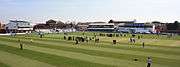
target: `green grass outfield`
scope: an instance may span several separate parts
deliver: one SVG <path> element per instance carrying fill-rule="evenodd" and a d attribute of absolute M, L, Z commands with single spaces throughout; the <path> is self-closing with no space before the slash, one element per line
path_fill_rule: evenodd
<path fill-rule="evenodd" d="M 130 34 L 125 34 L 128 36 L 126 37 L 108 37 L 98 36 L 96 37 L 100 38 L 100 43 L 94 43 L 94 41 L 92 41 L 81 43 L 77 45 L 74 45 L 76 41 L 72 41 L 64 40 L 63 38 L 64 34 L 46 34 L 43 38 L 39 38 L 39 36 L 34 34 L 30 34 L 32 35 L 17 35 L 16 37 L 6 36 L 0 36 L 0 67 L 146 67 L 146 60 L 148 56 L 152 57 L 153 63 L 152 62 L 152 67 L 180 67 L 180 36 L 176 36 L 171 38 L 166 37 L 168 36 L 156 35 L 149 35 L 151 34 L 141 35 L 144 37 L 141 39 L 137 39 L 137 43 L 133 44 L 128 42 L 130 41 L 129 40 Z M 83 36 L 81 32 L 77 32 L 75 33 L 68 33 L 68 36 Z M 19 48 L 19 44 L 18 40 L 21 40 L 21 42 L 24 46 L 24 50 L 20 50 Z M 88 32 L 83 33 L 88 37 L 93 37 L 94 33 Z M 112 40 L 117 40 L 118 43 L 115 45 L 112 44 Z M 142 48 L 141 43 L 145 41 L 145 48 Z M 33 42 L 31 43 L 30 41 L 32 38 Z M 134 59 L 138 59 L 138 61 L 134 61 Z"/>

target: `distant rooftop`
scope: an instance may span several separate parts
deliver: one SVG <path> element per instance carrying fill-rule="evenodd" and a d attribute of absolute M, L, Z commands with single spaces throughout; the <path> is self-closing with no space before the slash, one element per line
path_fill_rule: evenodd
<path fill-rule="evenodd" d="M 114 25 L 114 23 L 90 23 L 92 24 L 88 24 L 91 25 Z"/>
<path fill-rule="evenodd" d="M 9 21 L 12 22 L 21 22 L 25 23 L 29 23 L 31 22 L 24 21 L 12 20 Z"/>
<path fill-rule="evenodd" d="M 119 23 L 117 24 L 122 23 L 135 23 L 136 21 L 137 20 L 129 21 L 117 21 L 111 20 L 107 23 L 117 23 L 115 24 Z"/>
<path fill-rule="evenodd" d="M 135 23 L 135 21 L 113 21 L 113 23 Z"/>

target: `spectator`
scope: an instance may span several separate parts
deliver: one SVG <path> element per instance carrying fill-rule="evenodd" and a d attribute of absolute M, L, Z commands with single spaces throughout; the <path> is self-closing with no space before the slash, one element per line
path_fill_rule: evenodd
<path fill-rule="evenodd" d="M 151 67 L 152 61 L 153 60 L 149 57 L 148 56 L 147 63 L 147 67 Z"/>

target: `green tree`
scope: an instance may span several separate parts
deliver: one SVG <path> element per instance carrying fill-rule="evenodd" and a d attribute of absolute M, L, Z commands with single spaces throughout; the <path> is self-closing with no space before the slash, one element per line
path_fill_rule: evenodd
<path fill-rule="evenodd" d="M 107 23 L 113 23 L 114 21 L 112 19 Z"/>
<path fill-rule="evenodd" d="M 173 25 L 174 25 L 174 29 L 177 30 L 178 30 L 180 26 L 178 21 L 175 21 Z"/>

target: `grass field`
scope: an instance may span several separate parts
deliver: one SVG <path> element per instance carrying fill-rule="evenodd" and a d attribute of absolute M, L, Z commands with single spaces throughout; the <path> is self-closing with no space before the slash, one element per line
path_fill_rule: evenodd
<path fill-rule="evenodd" d="M 157 35 L 149 35 L 151 34 L 141 35 L 144 37 L 136 40 L 138 41 L 135 44 L 129 43 L 129 40 L 130 34 L 125 34 L 128 36 L 124 37 L 116 37 L 96 36 L 101 39 L 99 43 L 94 43 L 94 40 L 88 42 L 84 42 L 77 45 L 75 45 L 75 41 L 69 40 L 71 41 L 65 40 L 63 39 L 64 35 L 62 34 L 46 34 L 43 38 L 39 38 L 39 36 L 34 34 L 30 34 L 32 35 L 17 35 L 16 37 L 6 36 L 0 36 L 0 67 L 146 67 L 147 61 L 146 63 L 147 57 L 152 57 L 153 63 L 152 62 L 152 67 L 180 67 L 180 36 L 177 36 L 169 38 L 167 36 Z M 75 33 L 68 33 L 68 36 L 83 36 L 81 32 L 77 32 Z M 93 37 L 93 33 L 87 32 L 83 33 L 88 37 Z M 20 40 L 23 45 L 24 50 L 20 50 L 20 48 L 18 40 Z M 112 40 L 117 40 L 118 43 L 115 45 L 112 44 Z M 141 43 L 145 41 L 145 48 L 142 48 Z M 134 61 L 134 59 L 138 59 L 138 61 Z M 30 40 L 34 40 L 31 43 Z"/>

